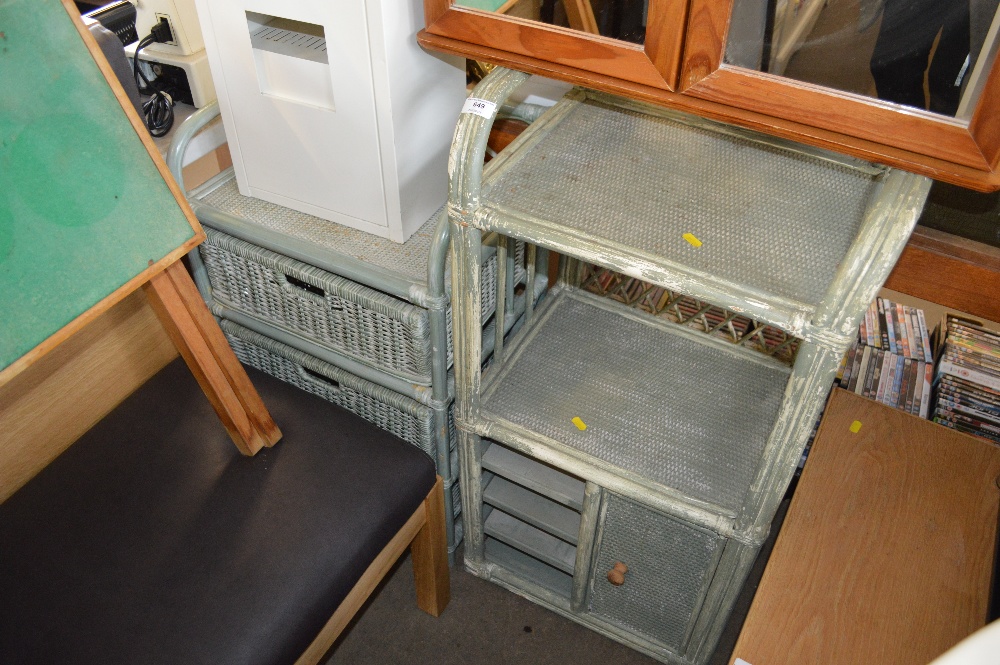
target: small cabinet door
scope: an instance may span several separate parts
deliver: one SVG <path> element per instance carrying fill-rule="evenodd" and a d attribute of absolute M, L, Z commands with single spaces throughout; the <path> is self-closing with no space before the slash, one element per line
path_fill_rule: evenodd
<path fill-rule="evenodd" d="M 712 577 L 725 541 L 718 535 L 657 512 L 626 498 L 608 493 L 602 509 L 601 524 L 590 577 L 590 590 L 587 610 L 592 618 L 632 634 L 657 646 L 663 646 L 676 653 L 682 653 Z M 617 567 L 619 575 L 608 574 Z"/>

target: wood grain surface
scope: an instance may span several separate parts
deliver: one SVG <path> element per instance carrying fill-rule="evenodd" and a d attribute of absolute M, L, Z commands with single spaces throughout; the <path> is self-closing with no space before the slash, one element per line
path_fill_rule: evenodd
<path fill-rule="evenodd" d="M 995 321 L 1000 321 L 1000 249 L 965 239 L 936 230 L 918 226 L 896 264 L 885 285 L 887 288 L 942 305 L 950 309 Z"/>
<path fill-rule="evenodd" d="M 656 88 L 673 89 L 676 78 L 683 35 L 682 29 L 687 4 L 673 0 L 651 0 L 648 21 L 650 26 L 672 26 L 667 30 L 648 30 L 646 44 L 640 45 L 601 36 L 584 30 L 596 30 L 597 26 L 576 15 L 573 22 L 579 22 L 581 30 L 546 24 L 538 21 L 452 5 L 450 0 L 424 0 L 426 31 L 439 36 L 503 50 L 522 57 L 550 61 L 559 65 L 574 67 Z M 571 11 L 576 4 L 570 3 L 566 5 Z"/>
<path fill-rule="evenodd" d="M 177 351 L 141 292 L 136 292 L 124 299 L 38 362 L 0 388 L 0 503 L 6 499 L 160 369 L 177 356 Z"/>
<path fill-rule="evenodd" d="M 730 662 L 739 657 L 751 665 L 925 664 L 985 624 L 1000 499 L 1000 448 L 838 389 L 830 399 L 821 427 Z"/>

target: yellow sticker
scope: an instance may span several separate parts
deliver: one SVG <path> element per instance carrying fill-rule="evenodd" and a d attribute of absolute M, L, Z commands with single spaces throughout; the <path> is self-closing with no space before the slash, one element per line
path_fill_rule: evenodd
<path fill-rule="evenodd" d="M 696 247 L 700 247 L 703 243 L 691 233 L 684 233 L 683 238 L 693 246 Z"/>
<path fill-rule="evenodd" d="M 862 423 L 859 421 L 855 420 L 851 425 L 849 430 L 853 433 L 858 433 L 862 427 Z"/>
<path fill-rule="evenodd" d="M 578 417 L 573 417 L 572 422 L 578 429 L 582 431 L 587 429 L 587 425 Z"/>

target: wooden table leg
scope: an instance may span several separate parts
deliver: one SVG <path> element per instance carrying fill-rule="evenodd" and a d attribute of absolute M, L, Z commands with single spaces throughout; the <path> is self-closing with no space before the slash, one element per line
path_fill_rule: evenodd
<path fill-rule="evenodd" d="M 253 455 L 263 447 L 272 445 L 280 439 L 281 434 L 201 296 L 182 262 L 177 261 L 146 284 L 144 289 L 153 307 L 171 338 L 207 396 L 238 449 L 245 455 Z"/>

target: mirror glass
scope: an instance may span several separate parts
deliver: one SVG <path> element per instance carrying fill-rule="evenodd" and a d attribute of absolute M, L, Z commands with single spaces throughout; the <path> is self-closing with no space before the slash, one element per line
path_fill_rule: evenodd
<path fill-rule="evenodd" d="M 726 48 L 725 63 L 968 120 L 996 54 L 998 25 L 997 12 L 1000 0 L 734 0 Z"/>
<path fill-rule="evenodd" d="M 644 44 L 648 0 L 454 0 L 454 5 L 527 19 L 639 44 Z"/>

